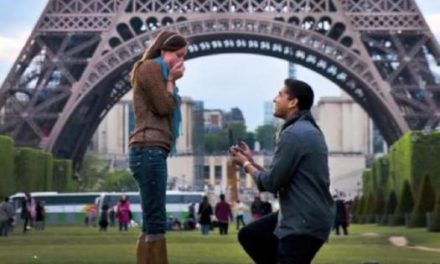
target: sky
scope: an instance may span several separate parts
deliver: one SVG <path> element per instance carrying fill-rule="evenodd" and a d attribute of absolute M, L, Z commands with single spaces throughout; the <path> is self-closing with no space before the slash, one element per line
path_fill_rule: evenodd
<path fill-rule="evenodd" d="M 204 101 L 205 108 L 211 108 L 228 110 L 232 107 L 239 107 L 243 112 L 249 130 L 253 130 L 263 123 L 264 111 L 263 106 L 264 102 L 272 100 L 288 74 L 288 62 L 267 56 L 243 54 L 224 54 L 207 56 L 187 61 L 185 75 L 178 83 L 182 95 L 191 97 L 192 99 Z M 48 0 L 0 0 L 0 84 L 4 80 L 41 14 Z M 315 103 L 323 96 L 336 96 L 340 95 L 340 89 L 331 82 L 320 75 L 301 66 L 297 66 L 297 78 L 307 82 L 312 86 L 315 92 Z M 440 0 L 417 0 L 418 5 L 431 29 L 436 36 L 437 40 L 440 40 Z"/>

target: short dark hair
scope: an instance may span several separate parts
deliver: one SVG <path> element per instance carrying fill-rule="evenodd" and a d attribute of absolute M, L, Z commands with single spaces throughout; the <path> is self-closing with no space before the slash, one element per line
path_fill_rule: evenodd
<path fill-rule="evenodd" d="M 314 98 L 314 93 L 311 87 L 306 83 L 302 81 L 293 79 L 287 78 L 284 83 L 291 98 L 293 97 L 298 99 L 298 102 L 299 110 L 310 110 L 313 104 Z"/>

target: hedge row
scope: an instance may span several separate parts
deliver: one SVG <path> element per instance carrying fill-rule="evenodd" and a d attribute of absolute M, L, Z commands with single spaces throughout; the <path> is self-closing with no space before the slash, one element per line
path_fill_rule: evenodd
<path fill-rule="evenodd" d="M 388 190 L 395 190 L 396 192 L 400 192 L 403 186 L 404 180 L 409 180 L 413 192 L 416 193 L 420 186 L 422 177 L 427 174 L 431 175 L 434 188 L 440 189 L 440 162 L 438 162 L 438 157 L 440 157 L 440 132 L 436 132 L 427 134 L 418 131 L 414 131 L 406 134 L 391 146 L 389 153 L 389 173 Z"/>
<path fill-rule="evenodd" d="M 72 164 L 70 160 L 57 160 L 53 158 L 52 154 L 38 149 L 24 147 L 22 148 L 14 148 L 13 140 L 9 137 L 5 136 L 0 136 L 0 195 L 1 197 L 18 192 L 23 192 L 27 191 L 31 192 L 42 191 L 74 191 L 75 187 L 75 183 L 72 177 Z"/>
<path fill-rule="evenodd" d="M 8 137 L 0 135 L 0 197 L 12 194 L 16 188 L 16 184 L 14 174 L 14 143 L 12 139 Z"/>
<path fill-rule="evenodd" d="M 59 159 L 61 160 L 54 160 L 53 163 L 53 185 L 54 189 L 61 192 L 65 192 L 74 191 L 75 187 L 75 185 L 72 176 L 72 164 L 71 160 L 65 160 Z"/>
<path fill-rule="evenodd" d="M 380 224 L 399 225 L 405 224 L 409 227 L 426 227 L 428 222 L 428 228 L 433 230 L 440 226 L 440 205 L 435 205 L 435 202 L 439 203 L 440 190 L 440 163 L 438 159 L 440 155 L 440 132 L 426 134 L 421 132 L 410 132 L 393 144 L 388 155 L 377 159 L 371 169 L 365 170 L 362 176 L 363 190 L 363 197 L 357 200 L 356 211 L 353 212 L 357 221 L 361 223 L 370 222 L 376 222 Z"/>

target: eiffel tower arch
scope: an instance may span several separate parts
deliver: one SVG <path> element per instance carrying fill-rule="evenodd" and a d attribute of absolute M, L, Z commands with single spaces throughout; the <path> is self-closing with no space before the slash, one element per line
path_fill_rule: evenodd
<path fill-rule="evenodd" d="M 19 146 L 36 146 L 50 151 L 59 157 L 72 158 L 75 165 L 80 163 L 94 131 L 110 109 L 130 88 L 128 74 L 133 62 L 139 58 L 150 41 L 162 29 L 170 29 L 181 33 L 190 40 L 187 59 L 222 53 L 250 53 L 271 56 L 302 65 L 328 78 L 348 93 L 371 117 L 389 145 L 410 129 L 435 128 L 440 121 L 440 81 L 432 68 L 440 63 L 440 48 L 414 0 L 50 0 L 0 90 L 0 134 L 10 134 Z"/>

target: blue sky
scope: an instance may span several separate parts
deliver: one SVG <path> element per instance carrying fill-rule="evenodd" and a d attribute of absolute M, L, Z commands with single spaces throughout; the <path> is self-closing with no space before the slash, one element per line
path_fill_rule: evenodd
<path fill-rule="evenodd" d="M 206 108 L 228 109 L 235 106 L 240 107 L 244 113 L 248 128 L 252 130 L 263 122 L 263 102 L 272 99 L 284 80 L 287 76 L 288 68 L 287 61 L 259 55 L 228 54 L 226 55 L 213 55 L 191 60 L 186 63 L 187 70 L 183 79 L 178 83 L 182 94 L 197 100 L 203 100 Z M 48 0 L 0 0 L 0 82 L 2 82 L 19 53 Z M 297 77 L 311 84 L 315 91 L 317 97 L 339 95 L 340 91 L 335 85 L 318 74 L 303 67 L 297 67 Z M 440 0 L 418 0 L 417 2 L 428 23 L 436 36 L 440 39 Z"/>

